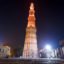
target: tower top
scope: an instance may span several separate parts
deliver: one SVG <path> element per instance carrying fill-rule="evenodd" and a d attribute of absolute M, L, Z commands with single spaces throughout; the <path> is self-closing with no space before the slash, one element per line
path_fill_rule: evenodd
<path fill-rule="evenodd" d="M 30 6 L 28 19 L 28 23 L 27 27 L 31 27 L 29 26 L 35 27 L 35 15 L 34 4 L 32 3 L 31 2 Z"/>
<path fill-rule="evenodd" d="M 30 9 L 34 9 L 34 4 L 32 3 L 31 2 Z"/>

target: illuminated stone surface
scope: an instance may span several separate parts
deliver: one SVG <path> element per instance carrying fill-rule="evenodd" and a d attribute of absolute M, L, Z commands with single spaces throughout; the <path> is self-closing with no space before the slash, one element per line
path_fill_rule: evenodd
<path fill-rule="evenodd" d="M 35 14 L 34 5 L 35 4 L 31 3 L 29 12 L 28 21 L 27 27 L 26 30 L 25 43 L 24 43 L 23 56 L 25 58 L 37 58 L 38 57 L 38 53 L 37 42 L 36 29 L 35 22 L 36 18 L 35 20 Z"/>

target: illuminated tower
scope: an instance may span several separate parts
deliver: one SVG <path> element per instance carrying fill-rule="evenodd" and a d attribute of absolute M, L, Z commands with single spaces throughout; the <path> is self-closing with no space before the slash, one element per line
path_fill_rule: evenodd
<path fill-rule="evenodd" d="M 37 58 L 38 56 L 38 52 L 37 43 L 36 30 L 35 22 L 36 18 L 35 20 L 35 14 L 34 5 L 35 4 L 31 3 L 29 12 L 28 21 L 27 27 L 26 30 L 25 42 L 24 46 L 23 55 L 24 58 Z"/>

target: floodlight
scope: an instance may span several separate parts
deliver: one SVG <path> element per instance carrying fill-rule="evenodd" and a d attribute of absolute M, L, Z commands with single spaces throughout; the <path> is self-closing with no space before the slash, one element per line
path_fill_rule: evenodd
<path fill-rule="evenodd" d="M 46 45 L 45 48 L 46 49 L 50 51 L 52 49 L 51 45 Z"/>

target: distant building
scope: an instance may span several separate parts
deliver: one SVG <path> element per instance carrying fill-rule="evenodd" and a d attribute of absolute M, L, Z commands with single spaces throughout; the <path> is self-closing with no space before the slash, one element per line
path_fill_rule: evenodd
<path fill-rule="evenodd" d="M 10 47 L 9 46 L 5 46 L 1 45 L 0 48 L 0 58 L 5 58 L 10 57 L 11 53 Z"/>
<path fill-rule="evenodd" d="M 64 46 L 59 48 L 58 48 L 54 50 L 54 54 L 56 58 L 64 58 Z"/>
<path fill-rule="evenodd" d="M 45 49 L 41 49 L 39 52 L 39 57 L 42 58 L 48 58 L 46 57 L 53 58 L 63 58 L 64 60 L 64 46 L 59 48 L 58 48 L 50 50 L 50 51 Z"/>
<path fill-rule="evenodd" d="M 64 46 L 63 46 L 59 48 L 59 53 L 61 58 L 64 58 Z"/>
<path fill-rule="evenodd" d="M 59 43 L 61 47 L 64 46 L 64 40 L 60 40 Z"/>

